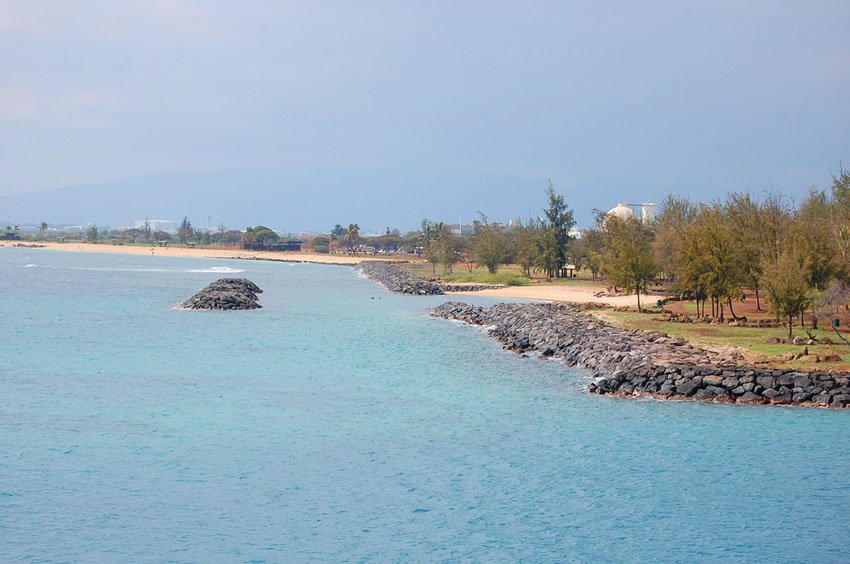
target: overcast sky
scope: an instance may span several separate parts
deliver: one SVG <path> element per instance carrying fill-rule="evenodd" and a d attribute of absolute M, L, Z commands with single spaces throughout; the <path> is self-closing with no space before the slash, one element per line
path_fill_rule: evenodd
<path fill-rule="evenodd" d="M 539 180 L 552 179 L 562 192 L 589 185 L 649 186 L 705 198 L 735 190 L 763 191 L 769 184 L 779 191 L 802 195 L 811 184 L 825 186 L 841 162 L 850 160 L 850 1 L 821 1 L 471 2 L 347 2 L 238 0 L 0 0 L 0 195 L 126 178 L 162 171 L 285 170 L 292 167 L 413 170 L 427 176 L 429 168 Z M 404 178 L 385 191 L 404 192 Z"/>

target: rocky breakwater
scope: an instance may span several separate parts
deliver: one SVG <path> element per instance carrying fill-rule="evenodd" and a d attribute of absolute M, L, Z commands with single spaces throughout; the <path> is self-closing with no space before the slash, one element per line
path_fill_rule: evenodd
<path fill-rule="evenodd" d="M 516 304 L 498 304 L 489 308 L 448 301 L 432 311 L 433 316 L 491 327 L 490 335 L 500 341 L 505 348 L 520 353 L 534 351 L 587 371 L 593 380 L 588 386 L 589 392 L 625 396 L 647 396 L 666 399 L 687 399 L 729 403 L 848 407 L 850 403 L 850 374 L 841 372 L 807 372 L 784 369 L 773 370 L 748 366 L 738 353 L 725 355 L 694 346 L 681 339 L 673 338 L 663 333 L 628 330 L 580 312 L 575 306 L 554 303 Z"/>
<path fill-rule="evenodd" d="M 444 293 L 442 285 L 409 273 L 388 262 L 382 261 L 362 261 L 358 266 L 363 273 L 370 279 L 384 286 L 391 292 L 402 294 L 425 295 L 440 295 Z"/>
<path fill-rule="evenodd" d="M 200 310 L 251 310 L 263 307 L 258 302 L 257 294 L 262 293 L 261 289 L 250 280 L 243 278 L 222 278 L 212 283 L 185 301 L 181 306 L 187 309 Z"/>
<path fill-rule="evenodd" d="M 394 264 L 384 261 L 362 261 L 358 266 L 365 275 L 372 280 L 386 287 L 389 291 L 401 294 L 424 295 L 442 295 L 450 292 L 477 291 L 487 289 L 493 289 L 503 287 L 498 285 L 443 283 L 431 281 L 405 271 Z"/>

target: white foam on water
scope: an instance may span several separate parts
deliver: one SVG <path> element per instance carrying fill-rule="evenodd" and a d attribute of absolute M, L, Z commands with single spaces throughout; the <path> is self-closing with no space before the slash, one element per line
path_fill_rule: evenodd
<path fill-rule="evenodd" d="M 26 264 L 28 265 L 24 265 L 23 268 L 35 268 L 39 266 L 35 264 Z"/>
<path fill-rule="evenodd" d="M 90 267 L 86 268 L 82 267 L 66 267 L 70 270 L 104 272 L 180 272 L 174 269 L 150 268 L 106 268 Z"/>
<path fill-rule="evenodd" d="M 217 266 L 206 269 L 197 269 L 189 270 L 186 272 L 197 273 L 239 273 L 246 271 L 242 269 L 236 269 L 225 266 Z"/>

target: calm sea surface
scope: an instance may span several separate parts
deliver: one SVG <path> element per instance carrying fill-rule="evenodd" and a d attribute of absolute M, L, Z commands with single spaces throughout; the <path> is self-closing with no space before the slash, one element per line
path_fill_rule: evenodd
<path fill-rule="evenodd" d="M 850 411 L 754 407 L 611 399 L 582 393 L 583 376 L 560 365 L 505 353 L 479 329 L 426 316 L 443 299 L 392 296 L 346 267 L 73 253 L 0 248 L 0 322 L 0 561 L 363 561 L 683 561 L 846 562 L 850 556 L 850 489 Z M 261 285 L 263 310 L 231 313 L 179 311 L 173 306 L 230 270 Z"/>

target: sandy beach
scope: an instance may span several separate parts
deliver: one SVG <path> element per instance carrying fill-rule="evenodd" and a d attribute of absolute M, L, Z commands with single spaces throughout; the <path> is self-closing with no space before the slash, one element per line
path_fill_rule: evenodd
<path fill-rule="evenodd" d="M 162 256 L 226 259 L 261 260 L 274 260 L 279 261 L 347 265 L 352 265 L 366 259 L 360 256 L 322 254 L 316 253 L 282 252 L 262 252 L 231 249 L 204 248 L 162 247 L 82 243 L 22 242 L 26 245 L 37 245 L 46 249 L 70 252 L 88 252 Z M 0 241 L 0 246 L 15 246 L 23 243 L 19 241 Z M 369 257 L 369 260 L 388 260 L 380 258 Z"/>
<path fill-rule="evenodd" d="M 565 285 L 551 286 L 512 286 L 499 289 L 452 293 L 452 295 L 473 295 L 508 298 L 518 298 L 545 301 L 553 301 L 573 303 L 600 303 L 615 307 L 626 306 L 637 307 L 637 300 L 635 295 L 612 297 L 595 297 L 593 293 L 607 289 L 601 284 L 597 286 L 578 285 L 574 286 Z"/>
<path fill-rule="evenodd" d="M 38 246 L 47 249 L 68 252 L 84 252 L 130 254 L 144 256 L 161 256 L 248 260 L 261 260 L 341 265 L 354 265 L 364 260 L 378 260 L 397 261 L 405 257 L 369 256 L 359 256 L 295 252 L 262 252 L 231 249 L 133 246 L 71 242 L 72 243 L 0 241 L 0 246 L 13 247 L 21 244 Z M 628 296 L 597 298 L 593 294 L 598 291 L 605 290 L 605 286 L 601 284 L 597 286 L 580 285 L 536 286 L 516 286 L 473 292 L 455 292 L 451 296 L 475 295 L 499 298 L 511 298 L 578 303 L 596 302 L 614 306 L 637 306 L 636 296 Z"/>

